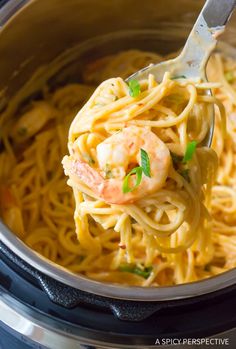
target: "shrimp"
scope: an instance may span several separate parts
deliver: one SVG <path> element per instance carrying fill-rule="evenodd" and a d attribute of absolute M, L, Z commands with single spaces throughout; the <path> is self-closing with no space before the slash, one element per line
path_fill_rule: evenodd
<path fill-rule="evenodd" d="M 110 204 L 125 204 L 132 203 L 146 196 L 155 192 L 163 187 L 166 181 L 171 161 L 170 153 L 168 148 L 154 133 L 147 129 L 134 126 L 130 126 L 115 134 L 114 134 L 98 145 L 96 149 L 97 155 L 98 168 L 91 167 L 87 162 L 82 159 L 76 159 L 72 156 L 63 158 L 63 165 L 66 173 L 74 181 L 78 180 L 83 182 L 94 192 L 97 197 Z M 141 162 L 140 149 L 145 150 L 149 157 L 150 163 L 150 169 L 151 177 L 143 175 L 140 185 L 131 192 L 124 193 L 122 189 L 124 179 L 127 173 L 135 167 L 141 166 Z"/>
<path fill-rule="evenodd" d="M 23 221 L 22 214 L 20 208 L 17 203 L 17 201 L 10 187 L 6 186 L 7 185 L 2 185 L 0 188 L 0 211 L 2 218 L 4 222 L 19 238 L 23 238 L 25 234 L 24 226 Z"/>
<path fill-rule="evenodd" d="M 33 107 L 28 111 L 21 116 L 14 126 L 12 130 L 12 136 L 16 142 L 20 143 L 24 142 L 37 133 L 44 127 L 49 120 L 55 117 L 55 112 L 53 108 L 46 102 L 38 102 L 34 103 Z"/>

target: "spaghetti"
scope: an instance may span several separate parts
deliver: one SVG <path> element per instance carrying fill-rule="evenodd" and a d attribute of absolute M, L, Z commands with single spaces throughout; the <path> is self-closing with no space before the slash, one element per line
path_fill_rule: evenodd
<path fill-rule="evenodd" d="M 133 50 L 120 53 L 115 57 L 109 56 L 88 66 L 84 75 L 84 84 L 69 85 L 51 93 L 45 92 L 44 99 L 31 104 L 20 114 L 17 122 L 12 118 L 3 125 L 2 140 L 5 149 L 0 155 L 1 201 L 1 214 L 6 224 L 32 248 L 46 257 L 74 272 L 102 281 L 144 286 L 171 285 L 203 279 L 235 267 L 235 244 L 236 224 L 234 220 L 235 198 L 234 179 L 235 153 L 233 120 L 228 123 L 229 132 L 226 141 L 222 137 L 220 118 L 217 123 L 214 147 L 220 157 L 220 166 L 211 199 L 210 187 L 214 178 L 216 159 L 214 152 L 209 149 L 198 147 L 189 161 L 184 162 L 183 158 L 193 141 L 200 143 L 209 128 L 206 116 L 209 103 L 217 103 L 222 110 L 220 100 L 224 105 L 229 116 L 236 111 L 232 96 L 236 93 L 234 79 L 229 82 L 225 73 L 235 74 L 235 62 L 216 53 L 209 64 L 212 71 L 210 84 L 182 79 L 173 79 L 167 74 L 159 85 L 151 76 L 140 84 L 140 94 L 136 97 L 132 97 L 128 86 L 122 79 L 149 63 L 162 60 L 158 55 Z M 73 156 L 77 155 L 90 168 L 97 171 L 99 162 L 105 161 L 100 174 L 103 178 L 107 177 L 120 178 L 122 185 L 125 177 L 135 167 L 142 167 L 140 149 L 145 150 L 150 164 L 150 179 L 154 179 L 152 167 L 154 163 L 152 151 L 142 144 L 138 150 L 135 164 L 132 158 L 125 168 L 107 164 L 102 147 L 100 161 L 96 150 L 110 138 L 112 147 L 114 139 L 124 136 L 124 129 L 131 128 L 134 133 L 145 129 L 167 147 L 170 158 L 160 188 L 138 198 L 134 197 L 130 202 L 114 203 L 101 196 L 87 183 L 71 177 L 69 182 L 73 189 L 76 200 L 75 207 L 71 190 L 66 184 L 60 160 L 66 152 L 66 137 L 70 123 L 94 89 L 93 85 L 118 74 L 121 79 L 111 79 L 96 91 L 72 124 L 70 131 L 70 151 Z M 214 89 L 215 97 L 205 96 L 204 91 L 207 87 Z M 135 185 L 136 175 L 130 175 L 129 188 Z M 119 186 L 123 198 L 130 194 L 134 196 L 139 187 L 126 195 Z M 73 213 L 75 208 L 76 235 L 74 231 Z M 143 172 L 141 184 L 149 179 Z M 108 113 L 107 108 L 112 108 L 113 117 Z M 161 98 L 154 101 L 153 95 Z M 220 114 L 216 107 L 218 119 Z"/>

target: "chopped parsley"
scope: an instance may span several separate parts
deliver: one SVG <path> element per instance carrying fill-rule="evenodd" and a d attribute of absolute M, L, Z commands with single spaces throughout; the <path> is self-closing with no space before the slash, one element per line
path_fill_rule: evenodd
<path fill-rule="evenodd" d="M 182 75 L 178 76 L 175 76 L 170 79 L 174 80 L 181 79 L 186 79 L 186 76 Z"/>
<path fill-rule="evenodd" d="M 150 170 L 150 162 L 149 157 L 147 153 L 144 149 L 139 150 L 141 151 L 141 166 L 143 170 L 143 172 L 147 177 L 151 177 Z"/>
<path fill-rule="evenodd" d="M 187 146 L 185 153 L 185 154 L 182 161 L 184 162 L 182 163 L 185 163 L 191 160 L 192 160 L 192 158 L 196 149 L 197 143 L 196 141 L 192 141 L 188 143 Z"/>
<path fill-rule="evenodd" d="M 142 167 L 135 167 L 137 168 L 133 168 L 125 178 L 123 184 L 123 188 L 122 186 L 123 193 L 127 193 L 131 192 L 135 189 L 140 185 L 142 179 L 142 175 L 143 171 Z M 129 179 L 131 175 L 136 175 L 136 182 L 134 186 L 133 187 L 129 187 Z"/>
<path fill-rule="evenodd" d="M 135 98 L 136 97 L 140 94 L 141 90 L 141 88 L 139 82 L 137 80 L 133 79 L 134 80 L 130 80 L 128 83 L 129 88 L 129 92 L 130 96 Z"/>
<path fill-rule="evenodd" d="M 127 272 L 135 274 L 144 278 L 147 279 L 150 275 L 153 269 L 153 267 L 144 267 L 143 269 L 138 267 L 138 266 L 132 264 L 128 264 L 126 265 L 120 266 L 119 270 L 123 272 Z"/>
<path fill-rule="evenodd" d="M 142 178 L 142 176 L 143 172 L 145 176 L 150 177 L 151 177 L 150 168 L 150 162 L 148 154 L 144 149 L 140 149 L 141 155 L 141 166 L 136 167 L 131 170 L 126 176 L 124 179 L 122 189 L 123 193 L 127 193 L 131 192 L 139 186 L 141 182 Z M 129 186 L 129 179 L 131 175 L 136 175 L 136 181 L 134 186 L 132 187 Z"/>

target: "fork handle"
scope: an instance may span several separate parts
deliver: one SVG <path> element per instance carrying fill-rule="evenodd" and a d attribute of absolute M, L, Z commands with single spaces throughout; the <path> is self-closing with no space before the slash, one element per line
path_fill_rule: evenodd
<path fill-rule="evenodd" d="M 205 5 L 202 11 L 202 14 L 209 28 L 220 26 L 224 26 L 227 22 L 231 15 L 236 5 L 236 0 L 208 0 Z"/>
<path fill-rule="evenodd" d="M 199 15 L 187 40 L 184 48 L 181 55 L 181 60 L 185 65 L 185 70 L 191 72 L 190 75 L 195 76 L 204 76 L 205 68 L 210 55 L 214 49 L 216 45 L 217 41 L 217 37 L 224 31 L 225 25 L 230 17 L 236 5 L 236 0 L 207 0 Z"/>

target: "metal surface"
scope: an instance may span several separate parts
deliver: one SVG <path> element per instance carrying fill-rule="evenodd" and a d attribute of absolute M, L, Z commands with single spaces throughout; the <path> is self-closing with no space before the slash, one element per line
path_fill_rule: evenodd
<path fill-rule="evenodd" d="M 164 73 L 167 71 L 176 76 L 180 76 L 184 75 L 188 78 L 196 78 L 201 77 L 205 78 L 206 65 L 210 55 L 216 47 L 218 36 L 223 33 L 227 21 L 231 15 L 236 5 L 236 0 L 219 1 L 217 0 L 207 0 L 198 17 L 187 39 L 185 46 L 179 56 L 174 59 L 150 66 L 139 71 L 132 75 L 128 80 L 131 78 L 146 78 L 151 73 L 160 81 L 163 77 Z"/>
<path fill-rule="evenodd" d="M 20 334 L 26 343 L 37 343 L 51 349 L 82 349 L 86 348 L 86 345 L 99 349 L 108 348 L 120 348 L 120 346 L 116 344 L 112 344 L 101 342 L 97 340 L 81 337 L 78 332 L 77 335 L 72 333 L 66 332 L 55 323 L 48 324 L 45 320 L 45 315 L 38 318 L 31 315 L 29 309 L 27 314 L 23 312 L 23 306 L 19 303 L 14 302 L 8 297 L 0 293 L 0 322 L 9 327 L 19 335 Z M 124 348 L 133 348 L 133 346 L 121 346 Z M 142 348 L 137 346 L 137 348 Z"/>
<path fill-rule="evenodd" d="M 149 74 L 153 74 L 158 81 L 162 81 L 165 72 L 170 72 L 172 76 L 184 76 L 188 78 L 197 78 L 201 77 L 203 80 L 207 80 L 206 75 L 206 66 L 209 58 L 216 46 L 218 35 L 224 31 L 225 25 L 228 19 L 232 13 L 236 4 L 236 0 L 223 1 L 213 0 L 207 0 L 194 25 L 183 49 L 179 56 L 174 59 L 162 62 L 145 68 L 133 74 L 126 80 L 137 79 L 137 80 L 147 78 Z M 212 104 L 211 109 L 209 122 L 210 128 L 200 145 L 210 147 L 212 142 L 214 127 L 214 107 Z M 209 89 L 206 94 L 211 95 L 211 91 Z"/>
<path fill-rule="evenodd" d="M 22 343 L 32 341 L 43 344 L 49 348 L 58 342 L 58 348 L 67 348 L 66 342 L 74 344 L 76 337 L 78 346 L 84 343 L 91 345 L 104 343 L 111 348 L 136 347 L 143 345 L 147 347 L 151 346 L 156 342 L 156 338 L 189 338 L 208 337 L 233 328 L 236 324 L 235 306 L 236 304 L 235 293 L 221 295 L 221 299 L 215 296 L 215 300 L 202 304 L 196 303 L 195 307 L 182 306 L 174 312 L 167 309 L 151 318 L 137 323 L 119 320 L 109 312 L 100 311 L 96 308 L 81 306 L 67 310 L 51 302 L 43 291 L 24 277 L 21 272 L 14 272 L 4 261 L 0 259 L 0 273 L 1 277 L 0 288 L 0 322 L 17 332 L 11 335 L 19 338 Z M 108 343 L 115 343 L 113 346 Z M 63 339 L 58 341 L 58 337 Z M 20 346 L 19 349 L 25 348 Z"/>
<path fill-rule="evenodd" d="M 98 337 L 94 338 L 87 336 L 85 338 L 81 330 L 76 330 L 72 324 L 64 323 L 60 321 L 48 321 L 48 317 L 41 313 L 36 314 L 28 308 L 4 294 L 0 291 L 0 324 L 3 325 L 6 330 L 10 331 L 11 335 L 21 339 L 22 347 L 24 347 L 22 343 L 32 345 L 30 348 L 39 348 L 62 349 L 117 349 L 124 349 L 135 348 L 140 349 L 157 348 L 157 347 L 154 343 L 158 337 L 161 343 L 161 338 L 166 338 L 170 339 L 169 337 L 154 335 L 152 343 L 147 345 L 137 343 L 132 345 L 129 338 L 124 336 L 123 343 L 106 340 Z M 212 338 L 229 338 L 229 348 L 235 348 L 235 329 L 231 329 L 231 330 L 212 336 Z M 174 345 L 172 346 L 165 346 L 165 348 L 183 348 L 183 346 Z M 198 333 L 194 338 L 201 338 Z M 197 348 L 205 348 L 205 346 L 199 346 L 198 344 Z M 194 344 L 191 348 L 195 348 Z"/>
<path fill-rule="evenodd" d="M 185 0 L 181 1 L 182 6 L 171 0 L 158 0 L 158 11 L 153 11 L 157 4 L 155 0 L 138 1 L 134 0 L 99 0 L 99 11 L 91 11 L 91 8 L 96 8 L 98 0 L 40 0 L 28 1 L 26 6 L 22 7 L 19 12 L 7 21 L 0 33 L 0 89 L 4 89 L 1 93 L 0 105 L 4 106 L 10 97 L 15 94 L 32 75 L 36 68 L 50 62 L 66 49 L 95 36 L 123 30 L 145 30 L 149 28 L 161 30 L 161 23 L 167 19 L 171 22 L 177 19 L 185 23 L 184 27 L 188 28 L 187 23 L 192 23 L 203 2 Z M 153 301 L 174 300 L 193 297 L 216 291 L 235 284 L 236 276 L 236 269 L 210 279 L 189 284 L 169 287 L 150 288 L 126 287 L 106 284 L 90 280 L 85 277 L 73 274 L 44 258 L 30 249 L 13 234 L 0 222 L 0 239 L 19 257 L 38 270 L 66 285 L 91 293 L 117 299 L 123 299 L 145 301 Z M 164 54 L 171 48 L 175 50 L 184 42 L 173 40 L 169 42 L 164 31 L 153 49 L 158 49 L 159 42 L 164 43 L 160 48 Z M 4 24 L 14 8 L 21 6 L 22 1 L 11 0 L 9 4 L 11 11 L 0 11 L 0 25 Z M 227 37 L 229 42 L 235 43 L 236 36 L 229 31 Z M 147 40 L 143 40 L 141 48 L 151 47 Z M 112 51 L 119 50 L 121 46 L 112 45 Z M 91 50 L 89 60 L 97 53 Z M 178 38 L 179 27 L 173 31 Z M 130 42 L 124 48 L 134 48 Z M 40 79 L 38 86 L 45 82 Z M 123 16 L 124 13 L 130 13 L 130 16 Z M 173 46 L 177 41 L 177 46 Z M 22 100 L 18 100 L 19 105 Z M 132 11 L 135 7 L 136 11 Z"/>
<path fill-rule="evenodd" d="M 208 0 L 208 5 L 204 8 L 203 12 L 203 16 L 209 28 L 210 27 L 224 26 L 227 22 L 232 13 L 233 10 L 236 4 L 236 0 L 219 0 L 221 1 L 215 0 Z"/>

